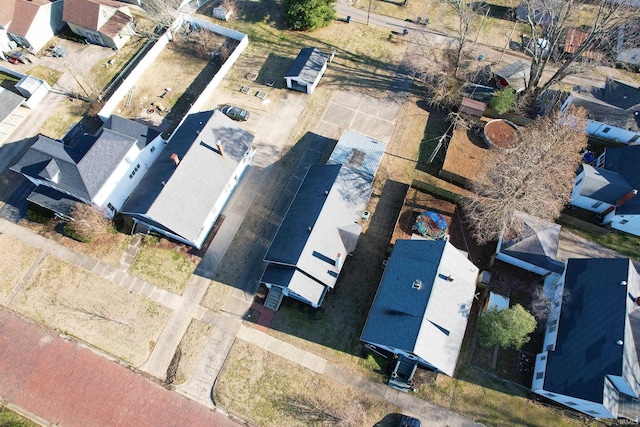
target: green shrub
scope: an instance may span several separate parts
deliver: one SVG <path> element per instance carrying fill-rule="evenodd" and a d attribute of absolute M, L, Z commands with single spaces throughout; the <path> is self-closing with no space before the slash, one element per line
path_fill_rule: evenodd
<path fill-rule="evenodd" d="M 515 106 L 517 95 L 515 91 L 511 87 L 506 87 L 495 92 L 489 102 L 489 107 L 493 108 L 497 112 L 500 114 L 504 114 L 512 110 Z"/>

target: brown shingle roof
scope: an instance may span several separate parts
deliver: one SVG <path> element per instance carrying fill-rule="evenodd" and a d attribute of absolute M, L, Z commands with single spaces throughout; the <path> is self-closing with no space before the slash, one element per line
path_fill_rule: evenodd
<path fill-rule="evenodd" d="M 570 29 L 567 33 L 564 49 L 565 53 L 575 53 L 578 47 L 588 38 L 588 34 L 584 32 L 580 31 L 576 29 Z"/>
<path fill-rule="evenodd" d="M 33 0 L 29 1 L 25 0 L 16 0 L 12 21 L 9 29 L 11 33 L 21 36 L 26 36 L 40 7 L 42 6 L 51 4 L 50 0 Z"/>
<path fill-rule="evenodd" d="M 74 24 L 91 30 L 98 31 L 99 29 L 98 25 L 102 6 L 104 6 L 119 9 L 127 6 L 120 2 L 109 0 L 64 0 L 63 21 Z"/>
<path fill-rule="evenodd" d="M 13 16 L 16 0 L 0 0 L 0 26 L 6 27 L 11 21 Z"/>
<path fill-rule="evenodd" d="M 116 36 L 133 18 L 119 10 L 100 28 L 100 32 L 112 38 Z"/>

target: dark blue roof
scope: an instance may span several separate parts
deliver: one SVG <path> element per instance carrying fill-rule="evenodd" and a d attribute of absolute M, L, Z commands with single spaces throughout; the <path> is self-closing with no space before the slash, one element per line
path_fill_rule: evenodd
<path fill-rule="evenodd" d="M 291 204 L 281 225 L 264 259 L 265 261 L 295 266 L 299 259 L 307 242 L 310 233 L 308 228 L 314 226 L 324 206 L 328 191 L 330 191 L 341 169 L 341 165 L 323 165 L 310 167 L 294 199 Z"/>
<path fill-rule="evenodd" d="M 623 176 L 633 189 L 640 190 L 640 168 L 637 167 L 640 163 L 640 146 L 635 145 L 616 148 L 607 148 L 606 151 L 604 168 L 609 171 L 616 172 Z M 616 208 L 616 214 L 635 214 L 640 213 L 640 196 L 637 195 L 620 206 Z"/>
<path fill-rule="evenodd" d="M 544 386 L 544 390 L 596 402 L 602 402 L 604 386 L 605 374 L 622 376 L 623 358 L 623 346 L 617 344 L 617 340 L 623 340 L 625 331 L 627 288 L 619 283 L 629 280 L 630 261 L 625 258 L 600 258 L 596 259 L 569 259 L 565 279 L 565 290 L 568 295 L 562 306 L 559 322 L 556 349 L 548 354 Z"/>
<path fill-rule="evenodd" d="M 397 240 L 386 268 L 360 340 L 367 342 L 379 343 L 399 349 L 412 350 L 415 346 L 443 252 L 446 244 L 446 240 Z M 413 289 L 412 284 L 417 280 L 422 282 L 420 289 Z"/>

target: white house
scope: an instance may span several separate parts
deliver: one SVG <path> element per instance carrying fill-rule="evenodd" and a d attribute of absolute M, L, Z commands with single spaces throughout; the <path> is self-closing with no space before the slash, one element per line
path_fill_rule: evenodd
<path fill-rule="evenodd" d="M 44 47 L 49 40 L 61 30 L 64 25 L 62 18 L 62 0 L 51 1 L 47 0 L 2 0 L 0 6 L 0 51 L 10 51 L 9 40 L 13 41 L 19 46 L 30 48 L 34 51 L 38 51 Z"/>
<path fill-rule="evenodd" d="M 88 42 L 112 48 L 119 49 L 127 43 L 131 36 L 135 34 L 134 22 L 128 6 L 121 2 L 110 0 L 64 0 L 63 19 L 74 33 L 85 38 Z"/>
<path fill-rule="evenodd" d="M 325 71 L 326 71 L 329 55 L 316 48 L 307 47 L 302 49 L 285 75 L 287 88 L 310 94 L 314 91 Z"/>
<path fill-rule="evenodd" d="M 609 258 L 605 259 L 569 259 L 563 280 L 559 283 L 547 322 L 543 351 L 537 355 L 531 391 L 545 398 L 596 418 L 623 418 L 638 423 L 640 415 L 640 365 L 638 361 L 640 347 L 636 344 L 640 335 L 640 277 L 633 264 L 627 258 Z"/>
<path fill-rule="evenodd" d="M 34 143 L 10 169 L 22 174 L 37 186 L 28 200 L 63 217 L 69 217 L 70 211 L 77 202 L 91 204 L 103 210 L 111 218 L 121 207 L 164 147 L 164 143 L 158 133 L 139 123 L 113 115 L 95 135 L 85 135 L 72 145 L 40 135 Z"/>
<path fill-rule="evenodd" d="M 345 131 L 338 142 L 327 164 L 310 167 L 293 200 L 264 258 L 268 264 L 260 280 L 270 290 L 264 305 L 277 311 L 284 295 L 296 299 L 316 308 L 320 306 L 328 291 L 334 288 L 347 257 L 354 251 L 362 228 L 360 222 L 373 188 L 372 183 L 387 144 L 350 131 Z"/>
<path fill-rule="evenodd" d="M 479 270 L 468 260 L 466 255 L 446 240 L 418 240 L 397 240 L 387 264 L 360 339 L 370 349 L 395 355 L 398 359 L 394 372 L 406 382 L 410 383 L 414 369 L 398 373 L 404 360 L 453 376 L 455 371 L 473 300 Z"/>
<path fill-rule="evenodd" d="M 640 91 L 637 84 L 632 85 L 608 78 L 603 88 L 588 88 L 576 87 L 562 105 L 561 110 L 565 114 L 571 105 L 584 108 L 588 114 L 587 132 L 589 135 L 622 143 L 632 144 L 640 141 Z"/>
<path fill-rule="evenodd" d="M 144 177 L 121 210 L 122 214 L 129 216 L 135 221 L 137 230 L 143 232 L 153 231 L 200 249 L 219 215 L 249 164 L 256 150 L 252 145 L 254 136 L 218 110 L 190 114 L 174 133 L 163 152 Z"/>
<path fill-rule="evenodd" d="M 640 172 L 636 166 L 640 160 L 640 146 L 633 145 L 619 148 L 606 148 L 603 167 L 598 168 L 587 164 L 583 165 L 574 182 L 571 204 L 578 207 L 591 211 L 599 215 L 604 225 L 608 225 L 615 229 L 640 236 L 640 199 L 637 195 L 640 184 Z"/>

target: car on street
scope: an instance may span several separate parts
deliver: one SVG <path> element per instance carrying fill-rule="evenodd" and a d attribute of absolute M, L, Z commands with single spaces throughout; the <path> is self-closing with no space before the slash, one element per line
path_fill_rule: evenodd
<path fill-rule="evenodd" d="M 249 119 L 250 115 L 248 111 L 241 108 L 229 105 L 225 105 L 221 110 L 221 112 L 229 117 L 234 120 L 241 121 L 245 121 Z"/>

